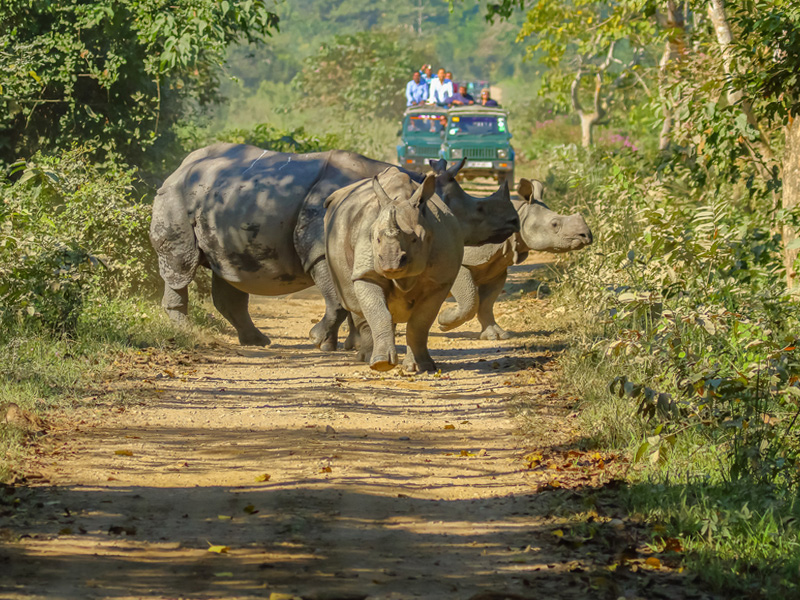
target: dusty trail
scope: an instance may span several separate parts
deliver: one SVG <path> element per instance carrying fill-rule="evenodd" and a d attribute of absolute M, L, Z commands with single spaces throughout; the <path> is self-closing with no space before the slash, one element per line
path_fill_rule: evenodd
<path fill-rule="evenodd" d="M 133 386 L 138 402 L 78 409 L 78 425 L 48 434 L 36 465 L 44 481 L 24 491 L 20 510 L 0 528 L 6 540 L 0 554 L 0 597 L 11 598 L 260 598 L 290 594 L 305 598 L 468 598 L 479 592 L 510 592 L 538 598 L 551 584 L 561 598 L 586 597 L 552 531 L 557 520 L 535 487 L 547 476 L 525 469 L 521 457 L 527 444 L 509 413 L 518 393 L 538 394 L 542 429 L 534 443 L 543 448 L 569 440 L 564 424 L 569 405 L 553 396 L 548 332 L 528 332 L 504 342 L 479 341 L 477 321 L 449 334 L 432 334 L 433 355 L 443 368 L 440 375 L 377 374 L 355 361 L 353 353 L 326 354 L 311 348 L 305 336 L 325 306 L 316 294 L 306 293 L 287 298 L 256 300 L 251 308 L 256 322 L 274 341 L 265 349 L 242 348 L 232 343 L 166 364 L 156 355 L 143 354 L 124 385 Z M 498 304 L 501 325 L 524 329 L 512 307 Z M 509 280 L 515 290 L 534 266 L 534 257 Z M 224 553 L 209 552 L 209 546 L 225 546 Z"/>

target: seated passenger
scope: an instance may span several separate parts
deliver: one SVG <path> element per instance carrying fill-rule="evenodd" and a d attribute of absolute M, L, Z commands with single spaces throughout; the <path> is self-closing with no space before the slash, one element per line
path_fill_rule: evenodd
<path fill-rule="evenodd" d="M 467 92 L 466 86 L 460 85 L 458 88 L 458 92 L 451 96 L 446 100 L 446 104 L 451 105 L 470 105 L 475 103 L 474 98 L 469 94 Z"/>
<path fill-rule="evenodd" d="M 440 115 L 438 120 L 431 120 L 431 127 L 430 131 L 433 133 L 441 132 L 445 130 L 447 126 L 447 115 Z"/>
<path fill-rule="evenodd" d="M 488 88 L 484 88 L 481 92 L 480 102 L 482 106 L 491 107 L 496 107 L 500 105 L 495 100 L 490 98 L 490 91 Z"/>
<path fill-rule="evenodd" d="M 407 83 L 406 90 L 406 94 L 407 106 L 415 106 L 423 104 L 426 102 L 429 94 L 427 84 L 421 81 L 421 77 L 420 73 L 415 71 L 412 75 L 412 79 Z"/>
<path fill-rule="evenodd" d="M 429 94 L 428 103 L 432 104 L 436 104 L 440 106 L 444 106 L 446 101 L 452 94 L 452 87 L 451 82 L 446 81 L 445 75 L 446 73 L 444 68 L 440 68 L 437 74 L 437 78 L 433 80 L 429 87 Z"/>

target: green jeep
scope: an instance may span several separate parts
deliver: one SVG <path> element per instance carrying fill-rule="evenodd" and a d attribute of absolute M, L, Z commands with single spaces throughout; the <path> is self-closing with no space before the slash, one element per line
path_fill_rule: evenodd
<path fill-rule="evenodd" d="M 440 157 L 448 110 L 437 106 L 430 106 L 409 107 L 404 114 L 402 129 L 399 133 L 401 137 L 401 144 L 397 145 L 398 163 L 406 169 L 423 172 L 429 169 L 429 160 L 436 160 Z"/>
<path fill-rule="evenodd" d="M 452 107 L 448 112 L 448 125 L 444 139 L 441 156 L 450 162 L 458 161 L 464 158 L 468 159 L 460 174 L 468 179 L 479 177 L 493 177 L 500 183 L 507 180 L 512 190 L 514 185 L 514 166 L 515 152 L 510 143 L 511 135 L 508 129 L 508 116 L 505 110 L 495 107 L 483 107 L 479 105 Z"/>
<path fill-rule="evenodd" d="M 466 163 L 459 175 L 468 179 L 480 177 L 494 177 L 500 184 L 507 179 L 511 189 L 514 185 L 514 151 L 510 144 L 511 135 L 508 129 L 507 112 L 499 108 L 472 105 L 455 107 L 448 109 L 436 106 L 411 107 L 404 113 L 401 142 L 397 147 L 398 163 L 407 169 L 419 171 L 428 171 L 430 159 L 444 158 L 450 162 L 456 162 L 466 157 Z"/>

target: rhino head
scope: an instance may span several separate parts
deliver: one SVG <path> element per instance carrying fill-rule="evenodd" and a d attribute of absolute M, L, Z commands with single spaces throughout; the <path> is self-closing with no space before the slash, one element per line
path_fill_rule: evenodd
<path fill-rule="evenodd" d="M 566 216 L 551 211 L 543 202 L 544 186 L 540 181 L 521 178 L 517 191 L 524 201 L 518 210 L 521 222 L 520 238 L 522 243 L 518 245 L 517 252 L 526 252 L 530 250 L 560 253 L 577 250 L 591 244 L 593 240 L 592 233 L 583 217 L 578 214 Z"/>
<path fill-rule="evenodd" d="M 424 221 L 425 204 L 435 193 L 435 176 L 429 175 L 410 197 L 391 198 L 380 184 L 377 176 L 373 178 L 373 190 L 379 201 L 380 211 L 371 228 L 371 239 L 375 271 L 388 279 L 398 280 L 413 277 L 422 273 L 427 264 L 431 245 L 431 238 L 426 229 Z"/>
<path fill-rule="evenodd" d="M 436 191 L 460 222 L 464 235 L 464 245 L 469 246 L 477 246 L 489 243 L 499 243 L 520 230 L 520 222 L 518 214 L 511 201 L 507 182 L 503 183 L 498 191 L 485 198 L 474 197 L 466 193 L 456 180 L 456 176 L 466 162 L 465 158 L 448 169 L 446 160 L 442 159 L 438 161 L 429 161 L 436 175 Z"/>

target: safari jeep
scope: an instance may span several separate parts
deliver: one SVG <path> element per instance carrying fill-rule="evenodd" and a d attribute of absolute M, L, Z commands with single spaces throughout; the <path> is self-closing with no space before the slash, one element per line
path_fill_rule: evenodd
<path fill-rule="evenodd" d="M 514 165 L 515 153 L 510 143 L 511 135 L 508 129 L 507 112 L 499 107 L 466 106 L 454 107 L 447 111 L 448 121 L 440 156 L 451 162 L 467 158 L 466 164 L 459 174 L 468 179 L 479 177 L 493 177 L 500 183 L 507 180 L 512 190 L 514 185 Z"/>
<path fill-rule="evenodd" d="M 402 129 L 399 133 L 402 142 L 397 146 L 398 164 L 406 169 L 423 172 L 429 170 L 429 160 L 440 158 L 445 126 L 447 122 L 448 109 L 434 105 L 430 106 L 411 107 L 406 110 L 403 118 Z"/>

